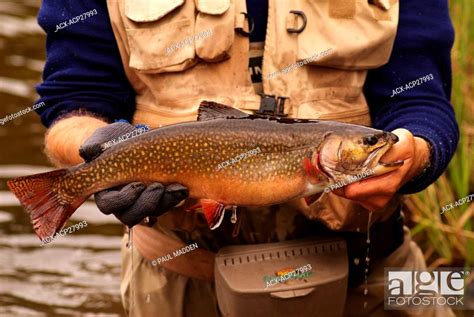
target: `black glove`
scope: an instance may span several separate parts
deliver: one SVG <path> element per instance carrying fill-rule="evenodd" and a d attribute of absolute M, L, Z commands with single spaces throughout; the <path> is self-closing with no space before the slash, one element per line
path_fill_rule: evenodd
<path fill-rule="evenodd" d="M 139 182 L 135 182 L 129 184 L 104 190 L 95 194 L 95 200 L 99 210 L 105 214 L 113 214 L 123 223 L 129 227 L 133 227 L 147 217 L 157 217 L 172 208 L 184 199 L 188 197 L 188 192 L 187 188 L 179 184 L 172 184 L 165 186 L 160 183 L 153 183 L 147 186 L 143 183 Z M 80 148 L 80 156 L 88 162 L 96 158 L 105 151 L 110 143 L 106 144 L 108 141 L 115 140 L 135 130 L 136 127 L 128 123 L 122 122 L 118 122 L 96 130 L 92 135 Z"/>

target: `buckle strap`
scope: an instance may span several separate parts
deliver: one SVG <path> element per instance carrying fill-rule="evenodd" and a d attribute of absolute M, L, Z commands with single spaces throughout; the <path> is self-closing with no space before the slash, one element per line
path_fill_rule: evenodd
<path fill-rule="evenodd" d="M 261 97 L 259 110 L 255 113 L 262 115 L 265 115 L 282 117 L 286 117 L 284 106 L 285 105 L 285 101 L 288 97 L 279 96 L 263 94 L 260 94 Z"/>

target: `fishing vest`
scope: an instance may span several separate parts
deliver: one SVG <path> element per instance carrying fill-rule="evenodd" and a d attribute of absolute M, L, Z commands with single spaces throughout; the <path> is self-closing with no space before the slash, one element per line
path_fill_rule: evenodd
<path fill-rule="evenodd" d="M 186 121 L 196 121 L 198 105 L 204 100 L 214 101 L 241 109 L 247 112 L 274 113 L 285 116 L 298 118 L 327 119 L 366 125 L 370 125 L 369 109 L 362 90 L 368 70 L 382 66 L 389 61 L 397 29 L 399 5 L 397 0 L 322 0 L 268 1 L 268 19 L 263 57 L 262 78 L 264 97 L 254 92 L 249 69 L 249 33 L 253 24 L 246 12 L 246 0 L 107 0 L 110 19 L 127 77 L 137 93 L 134 121 L 154 127 Z M 332 194 L 326 194 L 309 208 L 301 204 L 301 209 L 309 218 L 318 219 L 334 230 L 351 230 L 367 226 L 367 216 L 361 216 L 362 207 Z"/>

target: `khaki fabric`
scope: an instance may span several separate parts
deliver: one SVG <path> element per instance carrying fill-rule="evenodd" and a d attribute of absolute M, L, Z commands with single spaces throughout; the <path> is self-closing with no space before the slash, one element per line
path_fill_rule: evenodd
<path fill-rule="evenodd" d="M 125 234 L 122 241 L 122 263 L 121 286 L 121 294 L 126 316 L 139 317 L 166 316 L 175 317 L 184 316 L 189 317 L 218 316 L 217 302 L 214 293 L 214 288 L 212 283 L 186 277 L 167 270 L 158 266 L 151 265 L 150 261 L 144 259 L 134 247 L 130 249 L 126 247 L 128 239 L 128 234 Z"/>
<path fill-rule="evenodd" d="M 131 250 L 125 246 L 128 240 L 128 234 L 125 234 L 122 243 L 122 273 L 121 294 L 127 316 L 142 317 L 156 316 L 165 317 L 191 317 L 198 316 L 215 317 L 220 316 L 217 306 L 213 283 L 185 277 L 167 270 L 158 266 L 152 266 L 149 261 L 142 257 L 136 249 Z M 384 267 L 402 267 L 412 270 L 422 270 L 426 268 L 422 252 L 411 239 L 408 229 L 405 227 L 405 241 L 400 247 L 383 261 L 374 266 L 374 272 L 369 276 L 367 285 L 368 295 L 364 296 L 365 284 L 349 291 L 347 297 L 344 316 L 349 317 L 363 316 L 380 317 L 392 316 L 409 317 L 415 316 L 426 317 L 451 317 L 455 316 L 449 308 L 441 307 L 416 311 L 384 310 Z M 133 271 L 132 268 L 132 256 L 133 258 Z M 134 303 L 132 308 L 130 302 Z M 360 265 L 364 265 L 362 260 Z"/>
<path fill-rule="evenodd" d="M 210 100 L 232 106 L 250 112 L 258 110 L 260 98 L 254 91 L 248 70 L 249 52 L 249 38 L 235 32 L 234 27 L 243 23 L 241 12 L 246 12 L 246 0 L 224 1 L 179 1 L 156 3 L 150 0 L 140 0 L 139 6 L 134 0 L 108 0 L 108 9 L 126 73 L 137 94 L 137 109 L 133 121 L 155 127 L 185 121 L 195 121 L 198 105 L 203 100 Z M 268 22 L 263 59 L 263 89 L 265 94 L 288 97 L 285 103 L 286 113 L 291 117 L 334 120 L 365 125 L 370 125 L 369 109 L 362 91 L 368 69 L 381 66 L 389 60 L 398 22 L 398 1 L 392 0 L 388 8 L 361 0 L 341 1 L 283 1 L 269 0 Z M 331 193 L 309 209 L 301 210 L 312 219 L 323 221 L 333 230 L 355 231 L 359 226 L 350 216 L 358 213 L 360 207 Z M 290 33 L 286 30 L 289 19 L 294 18 L 293 9 L 305 12 L 308 22 L 302 33 Z M 390 207 L 377 214 L 372 221 L 381 221 L 380 216 L 392 211 L 394 207 Z M 281 72 L 290 65 L 297 65 L 291 71 Z M 384 12 L 384 19 L 378 19 L 380 10 Z M 362 224 L 368 219 L 358 218 Z M 148 9 L 153 2 L 153 9 Z"/>
<path fill-rule="evenodd" d="M 248 69 L 249 53 L 249 38 L 234 31 L 237 26 L 248 31 L 248 24 L 242 12 L 247 12 L 245 0 L 216 1 L 196 0 L 155 1 L 151 0 L 107 0 L 109 15 L 127 77 L 137 93 L 134 122 L 147 124 L 152 128 L 184 121 L 195 121 L 199 103 L 203 100 L 215 101 L 250 112 L 258 110 L 260 99 L 253 87 Z M 290 117 L 336 120 L 370 126 L 369 110 L 362 89 L 369 69 L 383 66 L 390 57 L 398 22 L 398 0 L 376 1 L 372 4 L 363 0 L 334 1 L 330 0 L 309 1 L 305 0 L 286 1 L 269 0 L 268 21 L 263 57 L 262 82 L 264 94 L 287 97 L 284 112 Z M 199 214 L 184 215 L 179 212 L 171 211 L 159 219 L 155 229 L 169 236 L 179 238 L 185 242 L 198 242 L 201 248 L 215 252 L 224 245 L 275 242 L 303 238 L 318 233 L 312 225 L 318 221 L 335 231 L 366 231 L 368 212 L 356 204 L 329 193 L 308 208 L 301 200 L 270 207 L 245 208 L 239 213 L 240 233 L 233 236 L 234 228 L 227 214 L 220 228 L 211 232 Z M 122 293 L 125 306 L 132 316 L 218 316 L 212 283 L 186 277 L 157 266 L 153 267 L 135 247 L 133 255 L 124 247 Z M 402 248 L 394 253 L 391 266 L 423 267 L 424 263 L 418 248 L 407 238 Z M 368 309 L 379 312 L 383 297 L 376 285 L 380 274 L 371 274 Z M 400 199 L 396 196 L 386 209 L 374 212 L 373 222 L 384 221 L 395 209 Z M 299 33 L 288 32 L 287 28 L 303 27 L 301 17 L 289 11 L 304 11 L 307 21 L 306 27 Z M 350 291 L 347 305 L 361 305 L 360 289 Z M 148 238 L 145 248 L 157 249 L 147 254 L 163 254 L 159 244 Z M 135 305 L 130 309 L 129 297 Z"/>
<path fill-rule="evenodd" d="M 108 0 L 109 13 L 127 76 L 137 92 L 137 110 L 135 120 L 155 127 L 177 122 L 195 120 L 197 107 L 202 100 L 207 99 L 251 111 L 258 109 L 260 99 L 254 92 L 248 71 L 249 37 L 235 33 L 234 27 L 248 28 L 241 12 L 247 12 L 245 0 L 228 1 L 175 1 L 171 3 L 148 1 L 154 4 L 153 10 L 145 10 L 151 5 L 141 6 L 132 0 Z M 368 110 L 362 90 L 368 68 L 379 67 L 387 62 L 393 45 L 398 21 L 398 2 L 394 0 L 383 21 L 377 18 L 380 8 L 365 1 L 354 0 L 352 5 L 357 13 L 347 17 L 345 1 L 329 5 L 332 1 L 282 1 L 270 0 L 263 66 L 263 86 L 266 94 L 288 97 L 286 104 L 286 113 L 293 117 L 341 119 L 352 116 L 347 112 L 368 115 Z M 304 10 L 308 20 L 306 28 L 300 33 L 290 33 L 286 30 L 288 20 L 296 19 L 291 10 Z M 167 48 L 183 41 L 189 43 L 167 55 Z M 299 66 L 288 72 L 269 78 L 270 75 L 293 65 Z M 205 38 L 193 37 L 209 28 L 213 36 Z M 330 54 L 318 56 L 329 48 Z M 314 56 L 318 58 L 305 61 Z"/>

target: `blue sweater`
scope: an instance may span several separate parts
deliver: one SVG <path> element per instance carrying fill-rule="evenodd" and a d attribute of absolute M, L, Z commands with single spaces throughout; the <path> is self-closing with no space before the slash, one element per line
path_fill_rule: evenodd
<path fill-rule="evenodd" d="M 400 193 L 412 193 L 422 190 L 437 179 L 446 168 L 455 150 L 459 137 L 458 128 L 450 101 L 451 83 L 451 69 L 450 52 L 454 39 L 454 31 L 450 21 L 447 0 L 414 1 L 400 0 L 400 20 L 395 44 L 389 63 L 380 68 L 369 71 L 364 90 L 370 109 L 374 128 L 391 131 L 397 128 L 405 128 L 428 141 L 432 148 L 431 165 L 418 180 L 407 183 Z M 112 31 L 105 1 L 83 0 L 43 0 L 37 21 L 47 34 L 47 59 L 43 75 L 43 82 L 36 88 L 46 106 L 37 110 L 44 125 L 48 126 L 61 114 L 82 108 L 111 120 L 123 118 L 131 120 L 135 109 L 135 92 L 126 78 L 116 42 Z M 250 41 L 263 41 L 265 36 L 267 4 L 265 0 L 247 0 L 249 15 L 254 18 L 256 27 Z M 58 30 L 56 25 L 94 9 L 97 14 Z M 404 85 L 430 74 L 433 78 L 409 90 Z M 405 91 L 393 94 L 400 85 Z"/>

